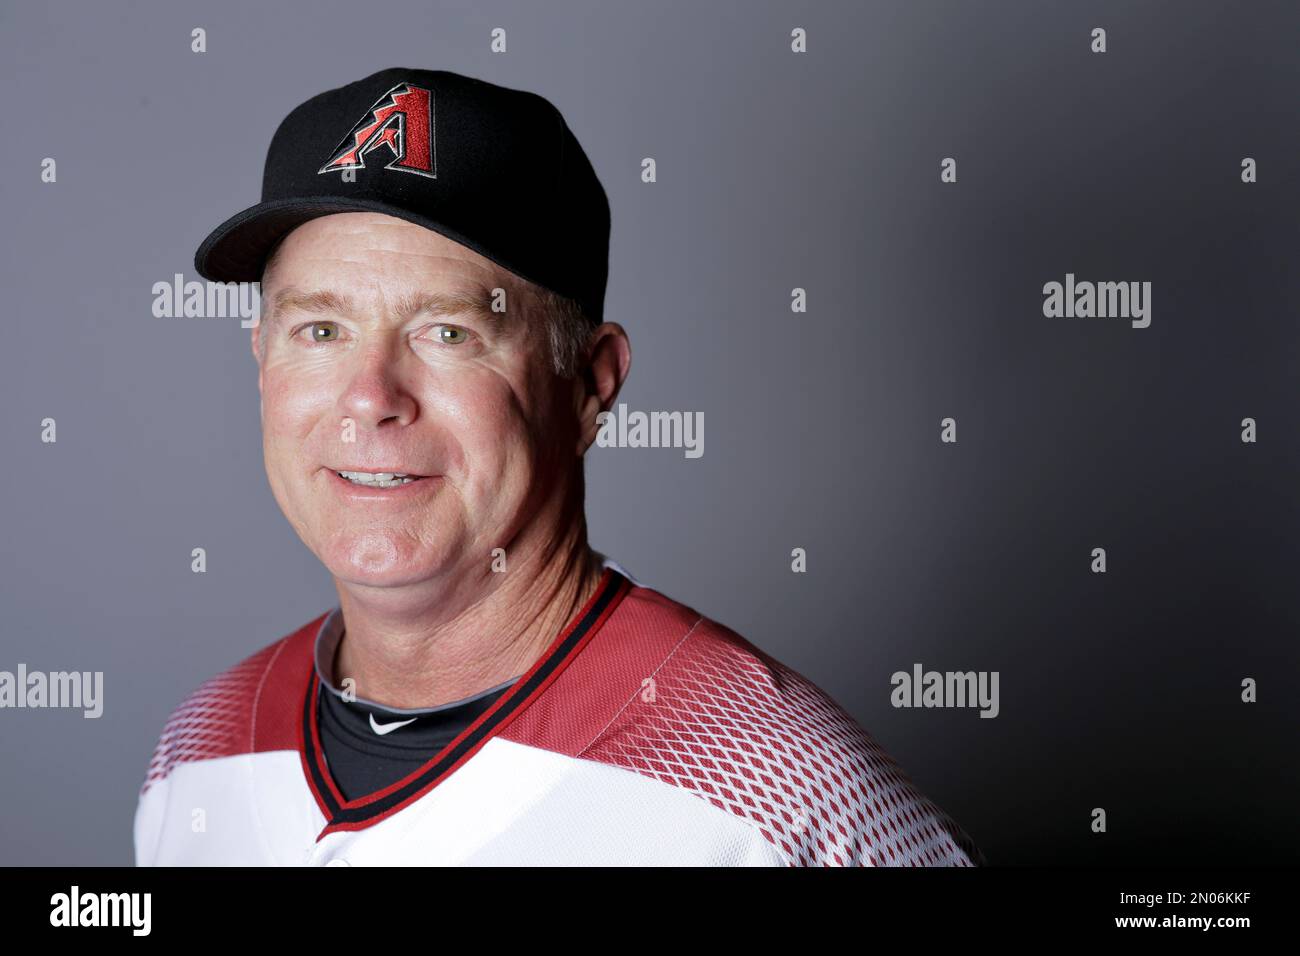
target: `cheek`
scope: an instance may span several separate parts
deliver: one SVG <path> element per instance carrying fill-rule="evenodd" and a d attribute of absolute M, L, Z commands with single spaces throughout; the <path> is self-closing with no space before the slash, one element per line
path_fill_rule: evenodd
<path fill-rule="evenodd" d="M 303 534 L 302 524 L 305 514 L 311 510 L 310 497 L 302 481 L 304 462 L 311 444 L 309 438 L 326 399 L 324 391 L 299 375 L 288 374 L 282 369 L 268 368 L 264 374 L 262 393 L 262 436 L 264 465 L 273 494 L 291 523 Z"/>
<path fill-rule="evenodd" d="M 529 409 L 510 383 L 496 374 L 468 377 L 426 397 L 423 409 L 454 437 L 458 460 L 448 464 L 460 472 L 460 482 L 466 493 L 480 502 L 496 498 L 517 498 L 534 482 L 536 444 Z"/>
<path fill-rule="evenodd" d="M 289 375 L 275 369 L 268 369 L 264 377 L 262 397 L 262 411 L 264 434 L 268 439 L 279 439 L 303 435 L 310 430 L 313 421 L 317 418 L 325 396 L 325 390 L 301 376 Z"/>

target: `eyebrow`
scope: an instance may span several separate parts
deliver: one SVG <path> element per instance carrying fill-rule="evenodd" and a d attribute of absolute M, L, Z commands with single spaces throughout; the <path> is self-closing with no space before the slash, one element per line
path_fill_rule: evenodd
<path fill-rule="evenodd" d="M 469 313 L 486 322 L 493 332 L 499 331 L 507 313 L 492 311 L 487 290 L 474 292 L 466 291 L 442 292 L 414 292 L 403 295 L 396 301 L 392 312 L 403 318 L 421 312 L 451 316 Z M 274 296 L 271 313 L 272 320 L 283 311 L 298 311 L 317 314 L 345 314 L 355 311 L 354 303 L 349 296 L 329 291 L 315 291 L 305 292 L 292 287 L 280 291 Z"/>

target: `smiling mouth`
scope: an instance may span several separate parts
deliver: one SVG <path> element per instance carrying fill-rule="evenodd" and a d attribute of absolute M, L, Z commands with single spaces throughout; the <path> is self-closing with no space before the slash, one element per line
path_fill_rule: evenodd
<path fill-rule="evenodd" d="M 421 480 L 427 476 L 400 473 L 380 472 L 376 473 L 349 471 L 336 471 L 335 473 L 342 479 L 360 487 L 371 488 L 395 488 Z"/>

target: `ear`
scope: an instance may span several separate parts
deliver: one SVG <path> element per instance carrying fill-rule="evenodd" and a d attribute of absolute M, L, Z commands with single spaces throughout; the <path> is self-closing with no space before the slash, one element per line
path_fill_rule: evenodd
<path fill-rule="evenodd" d="M 597 419 L 600 413 L 610 411 L 630 370 L 631 357 L 630 344 L 626 331 L 616 323 L 604 323 L 593 331 L 584 353 L 585 365 L 575 381 L 575 401 L 579 424 L 579 436 L 576 451 L 580 458 L 595 441 L 601 426 Z"/>
<path fill-rule="evenodd" d="M 259 395 L 259 409 L 262 409 L 263 383 L 262 340 L 263 320 L 260 316 L 252 329 L 250 340 L 251 349 L 258 368 L 257 380 Z"/>

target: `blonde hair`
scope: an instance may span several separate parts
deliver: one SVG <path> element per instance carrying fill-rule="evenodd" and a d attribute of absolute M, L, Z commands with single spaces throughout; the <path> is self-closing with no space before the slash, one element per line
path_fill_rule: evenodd
<path fill-rule="evenodd" d="M 562 378 L 568 379 L 577 376 L 588 343 L 595 324 L 585 313 L 577 301 L 548 289 L 534 287 L 534 295 L 544 316 L 550 354 L 555 374 Z"/>

